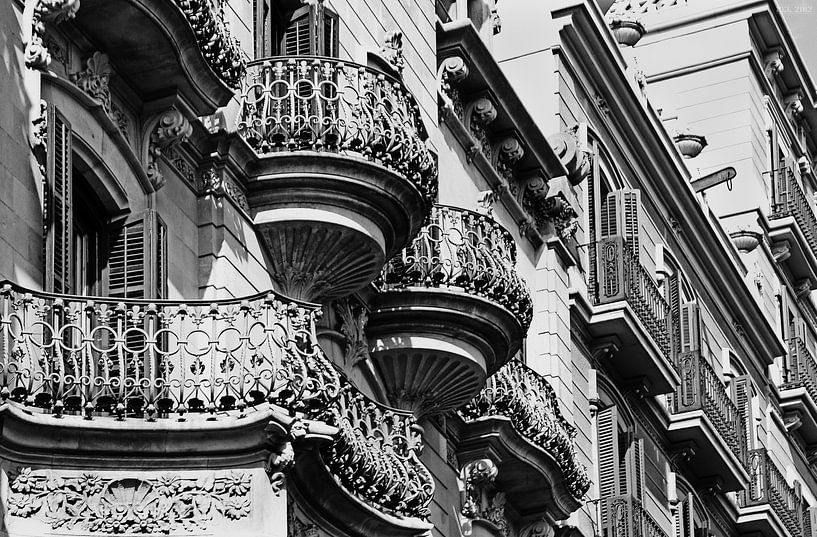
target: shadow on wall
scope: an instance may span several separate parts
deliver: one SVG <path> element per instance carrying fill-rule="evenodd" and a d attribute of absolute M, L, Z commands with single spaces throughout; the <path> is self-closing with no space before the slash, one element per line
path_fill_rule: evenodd
<path fill-rule="evenodd" d="M 22 8 L 16 7 L 16 2 L 1 2 L 0 8 L 0 94 L 4 96 L 0 108 L 0 248 L 4 249 L 0 264 L 0 278 L 14 279 L 24 285 L 40 286 L 42 278 L 42 212 L 41 188 L 38 169 L 29 147 L 29 115 L 32 103 L 24 85 L 24 50 L 19 22 L 22 18 Z"/>

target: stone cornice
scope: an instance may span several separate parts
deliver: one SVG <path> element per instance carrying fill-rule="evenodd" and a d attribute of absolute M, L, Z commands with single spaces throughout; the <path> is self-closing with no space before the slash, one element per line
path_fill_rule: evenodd
<path fill-rule="evenodd" d="M 738 341 L 747 356 L 751 356 L 756 378 L 766 378 L 766 365 L 786 351 L 773 328 L 766 320 L 746 285 L 730 251 L 732 247 L 714 227 L 711 214 L 706 214 L 689 183 L 690 175 L 656 112 L 634 92 L 626 75 L 620 53 L 614 46 L 598 9 L 581 3 L 554 11 L 554 19 L 561 19 L 563 50 L 575 67 L 591 80 L 609 108 L 605 123 L 613 138 L 621 141 L 620 149 L 628 154 L 629 165 L 633 167 L 632 177 L 651 177 L 651 181 L 635 185 L 646 191 L 645 199 L 654 203 L 651 214 L 662 217 L 664 226 L 669 229 L 668 215 L 683 215 L 680 232 L 676 234 L 667 232 L 664 237 L 675 252 L 683 256 L 688 264 L 687 272 L 697 280 L 697 288 L 712 301 L 727 307 L 713 308 L 721 326 L 730 327 L 735 322 L 752 330 L 745 330 L 743 336 L 732 330 L 730 341 Z M 707 256 L 692 257 L 693 252 L 709 252 Z M 733 318 L 725 318 L 724 311 L 731 312 Z"/>

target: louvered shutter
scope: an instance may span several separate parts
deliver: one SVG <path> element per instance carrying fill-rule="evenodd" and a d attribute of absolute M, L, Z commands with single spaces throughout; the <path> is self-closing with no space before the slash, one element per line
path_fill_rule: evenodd
<path fill-rule="evenodd" d="M 641 208 L 640 189 L 620 189 L 608 194 L 602 206 L 600 218 L 600 238 L 616 236 L 621 236 L 627 241 L 635 255 L 640 255 L 640 217 Z"/>
<path fill-rule="evenodd" d="M 46 290 L 58 293 L 71 293 L 73 289 L 72 273 L 73 251 L 73 232 L 72 197 L 73 185 L 72 162 L 72 137 L 71 124 L 52 106 L 48 107 L 48 152 L 46 164 L 45 207 L 45 282 Z"/>
<path fill-rule="evenodd" d="M 599 485 L 599 496 L 602 500 L 606 500 L 618 495 L 620 490 L 619 481 L 620 477 L 619 472 L 620 465 L 618 423 L 617 407 L 613 406 L 599 411 L 596 418 L 597 422 L 597 438 Z M 606 526 L 607 520 L 607 514 L 606 501 L 601 501 L 602 527 Z"/>
<path fill-rule="evenodd" d="M 700 328 L 700 313 L 698 303 L 686 303 L 681 305 L 680 310 L 680 349 L 682 353 L 700 351 L 701 347 Z"/>
<path fill-rule="evenodd" d="M 168 265 L 167 252 L 167 227 L 163 220 L 157 217 L 156 226 L 156 235 L 155 242 L 153 246 L 155 253 L 155 279 L 153 283 L 156 297 L 162 299 L 167 298 Z"/>
<path fill-rule="evenodd" d="M 675 537 L 695 537 L 693 494 L 688 494 L 684 497 L 679 499 L 679 503 L 675 512 Z"/>
<path fill-rule="evenodd" d="M 147 298 L 148 290 L 146 279 L 147 275 L 148 255 L 148 227 L 143 214 L 121 225 L 113 227 L 108 234 L 107 280 L 109 296 L 119 298 L 132 298 L 136 299 Z"/>
<path fill-rule="evenodd" d="M 752 392 L 751 379 L 749 375 L 744 375 L 732 379 L 733 393 L 733 398 L 738 411 L 738 428 L 740 435 L 741 458 L 744 462 L 748 460 L 748 451 L 752 449 L 754 444 L 753 439 Z"/>
<path fill-rule="evenodd" d="M 321 26 L 323 29 L 323 42 L 322 46 L 323 54 L 328 57 L 338 57 L 338 45 L 339 41 L 338 36 L 338 16 L 328 11 L 321 6 L 322 17 Z"/>
<path fill-rule="evenodd" d="M 283 32 L 281 43 L 281 49 L 286 56 L 296 56 L 311 55 L 316 53 L 316 44 L 310 26 L 310 21 L 315 20 L 312 15 L 310 6 L 306 6 L 295 11 L 292 15 L 286 27 Z"/>
<path fill-rule="evenodd" d="M 673 356 L 676 360 L 681 351 L 681 337 L 680 320 L 681 310 L 680 287 L 680 278 L 679 274 L 675 273 L 668 276 L 665 281 L 665 298 L 669 307 L 669 320 L 672 351 Z"/>
<path fill-rule="evenodd" d="M 805 537 L 817 537 L 817 507 L 806 507 L 803 514 L 804 528 L 804 533 Z"/>
<path fill-rule="evenodd" d="M 633 439 L 630 443 L 627 453 L 625 466 L 626 470 L 626 483 L 622 483 L 622 494 L 627 493 L 640 502 L 643 502 L 644 496 L 645 469 L 644 460 L 644 439 Z"/>

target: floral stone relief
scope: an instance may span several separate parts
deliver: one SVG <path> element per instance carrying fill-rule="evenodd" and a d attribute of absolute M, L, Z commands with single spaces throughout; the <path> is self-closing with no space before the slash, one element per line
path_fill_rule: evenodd
<path fill-rule="evenodd" d="M 50 471 L 37 472 L 29 468 L 22 468 L 16 473 L 9 476 L 8 514 L 12 517 L 40 519 L 54 530 L 69 532 L 81 530 L 93 533 L 122 534 L 166 534 L 207 529 L 220 521 L 238 520 L 249 516 L 251 509 L 251 474 L 231 471 L 219 476 L 213 473 L 195 479 L 185 478 L 173 473 L 162 474 L 157 478 L 112 478 L 89 472 L 73 477 L 62 476 Z"/>

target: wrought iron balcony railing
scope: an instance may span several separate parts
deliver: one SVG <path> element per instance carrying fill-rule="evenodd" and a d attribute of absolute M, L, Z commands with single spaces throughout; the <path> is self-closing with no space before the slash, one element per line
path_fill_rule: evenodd
<path fill-rule="evenodd" d="M 817 217 L 793 170 L 789 167 L 781 167 L 771 172 L 773 183 L 773 201 L 769 218 L 774 219 L 792 216 L 800 228 L 813 252 L 817 253 Z"/>
<path fill-rule="evenodd" d="M 487 216 L 470 211 L 446 206 L 434 205 L 428 223 L 423 227 L 411 246 L 405 249 L 386 264 L 376 284 L 383 290 L 398 289 L 417 286 L 443 288 L 471 293 L 499 304 L 515 315 L 525 331 L 529 325 L 532 317 L 532 303 L 530 294 L 524 282 L 516 271 L 516 247 L 512 236 L 496 222 Z"/>
<path fill-rule="evenodd" d="M 640 500 L 628 495 L 605 498 L 608 515 L 604 534 L 608 537 L 670 537 L 644 508 Z"/>
<path fill-rule="evenodd" d="M 422 193 L 430 206 L 436 194 L 436 165 L 425 143 L 427 136 L 416 101 L 402 82 L 376 69 L 336 59 L 320 57 L 280 57 L 266 59 L 250 63 L 244 76 L 239 97 L 240 108 L 237 128 L 239 133 L 258 154 L 265 155 L 285 151 L 308 150 L 354 154 L 380 163 L 411 181 Z"/>
<path fill-rule="evenodd" d="M 422 429 L 411 414 L 389 409 L 370 400 L 347 382 L 343 387 L 337 400 L 324 411 L 315 416 L 340 429 L 339 438 L 325 450 L 324 456 L 327 466 L 337 481 L 354 496 L 377 509 L 399 517 L 428 518 L 430 505 L 434 494 L 434 481 L 432 475 L 418 459 L 422 449 Z"/>
<path fill-rule="evenodd" d="M 500 415 L 510 419 L 514 427 L 520 434 L 551 455 L 556 461 L 564 476 L 564 481 L 575 498 L 581 498 L 589 488 L 590 482 L 585 469 L 576 459 L 575 428 L 567 422 L 561 413 L 555 392 L 547 380 L 518 360 L 512 360 L 488 379 L 486 386 L 473 400 L 459 411 L 466 421 L 493 415 Z"/>
<path fill-rule="evenodd" d="M 626 300 L 667 359 L 670 355 L 670 339 L 668 325 L 668 305 L 660 290 L 646 269 L 641 265 L 637 254 L 627 240 L 620 236 L 613 236 L 599 241 L 592 246 L 596 249 L 597 264 L 595 277 L 591 281 L 597 282 L 597 288 L 591 292 L 591 300 L 597 305 Z"/>
<path fill-rule="evenodd" d="M 671 397 L 670 412 L 676 414 L 697 410 L 703 410 L 729 448 L 743 465 L 746 460 L 746 449 L 743 432 L 746 426 L 743 416 L 731 399 L 725 387 L 712 366 L 696 351 L 681 354 L 678 359 L 678 366 L 681 382 Z"/>
<path fill-rule="evenodd" d="M 95 416 L 160 418 L 200 412 L 210 413 L 236 411 L 269 402 L 297 411 L 326 406 L 339 392 L 339 377 L 316 343 L 314 307 L 296 303 L 272 293 L 237 299 L 211 302 L 197 301 L 182 302 L 63 296 L 24 289 L 6 281 L 0 285 L 0 395 L 6 399 L 56 415 L 81 414 L 90 419 Z"/>
<path fill-rule="evenodd" d="M 231 35 L 221 13 L 213 4 L 213 0 L 172 0 L 175 4 L 185 15 L 194 33 L 203 56 L 215 73 L 234 89 L 238 88 L 245 69 L 245 61 L 238 40 Z"/>
<path fill-rule="evenodd" d="M 739 493 L 740 507 L 748 507 L 762 505 L 769 505 L 785 526 L 791 537 L 796 537 L 802 535 L 803 522 L 802 495 L 797 484 L 793 487 L 789 486 L 784 475 L 773 462 L 766 449 L 755 449 L 748 452 L 748 467 L 750 478 L 749 488 Z"/>
<path fill-rule="evenodd" d="M 799 337 L 795 337 L 788 340 L 789 351 L 782 389 L 788 389 L 801 387 L 805 389 L 815 402 L 817 402 L 817 363 L 803 341 Z"/>

